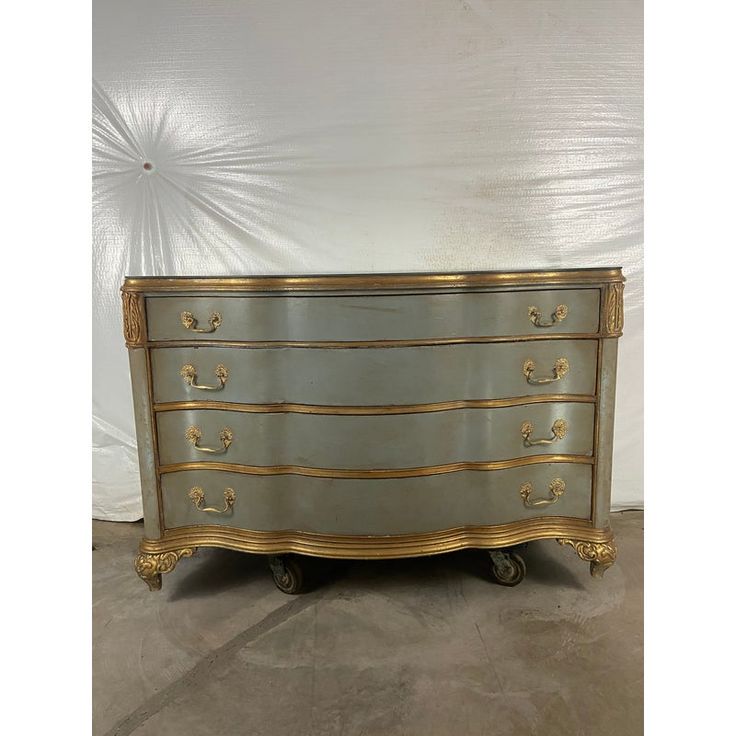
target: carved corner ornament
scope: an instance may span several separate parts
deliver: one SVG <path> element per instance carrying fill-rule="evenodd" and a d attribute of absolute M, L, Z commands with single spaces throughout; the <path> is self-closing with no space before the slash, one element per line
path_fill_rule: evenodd
<path fill-rule="evenodd" d="M 183 557 L 191 557 L 196 550 L 196 547 L 179 549 L 174 551 L 158 553 L 142 553 L 137 556 L 134 564 L 136 572 L 149 587 L 150 591 L 155 591 L 160 590 L 162 585 L 161 574 L 172 571 L 178 562 Z"/>
<path fill-rule="evenodd" d="M 143 297 L 139 293 L 122 291 L 123 315 L 123 323 L 126 346 L 131 347 L 138 347 L 142 345 L 144 341 Z"/>
<path fill-rule="evenodd" d="M 577 540 L 566 538 L 557 538 L 558 543 L 563 546 L 567 545 L 571 546 L 582 560 L 590 563 L 590 573 L 593 577 L 601 578 L 606 570 L 613 565 L 616 559 L 617 551 L 615 544 L 613 540 L 606 542 L 593 542 Z"/>
<path fill-rule="evenodd" d="M 612 283 L 607 285 L 604 291 L 601 318 L 602 332 L 609 336 L 618 336 L 622 335 L 624 317 L 623 300 L 623 295 L 624 283 Z"/>

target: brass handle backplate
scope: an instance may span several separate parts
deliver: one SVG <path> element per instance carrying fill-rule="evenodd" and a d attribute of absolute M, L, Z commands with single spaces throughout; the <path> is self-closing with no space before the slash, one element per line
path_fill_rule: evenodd
<path fill-rule="evenodd" d="M 219 385 L 214 386 L 198 384 L 196 383 L 197 375 L 196 368 L 190 364 L 185 364 L 180 371 L 180 375 L 184 378 L 185 382 L 193 388 L 204 390 L 211 390 L 215 391 L 223 389 L 228 377 L 228 371 L 223 364 L 216 365 L 215 374 L 219 381 Z"/>
<path fill-rule="evenodd" d="M 552 313 L 550 321 L 544 321 L 542 317 L 541 312 L 537 306 L 531 306 L 528 308 L 528 312 L 530 320 L 534 326 L 544 328 L 551 327 L 565 319 L 569 311 L 567 305 L 563 304 L 559 304 Z"/>
<path fill-rule="evenodd" d="M 219 434 L 219 438 L 223 447 L 217 448 L 202 447 L 198 443 L 202 436 L 202 430 L 196 426 L 189 426 L 185 433 L 185 438 L 194 445 L 195 448 L 201 452 L 216 454 L 223 454 L 227 451 L 233 440 L 233 431 L 229 428 L 223 428 Z"/>
<path fill-rule="evenodd" d="M 533 424 L 529 421 L 523 422 L 521 426 L 521 433 L 524 441 L 523 443 L 525 447 L 529 447 L 539 445 L 549 445 L 556 441 L 564 438 L 567 432 L 567 424 L 565 420 L 561 419 L 557 419 L 552 426 L 552 437 L 548 438 L 530 439 L 533 432 Z"/>
<path fill-rule="evenodd" d="M 183 311 L 180 316 L 182 325 L 187 329 L 197 333 L 210 333 L 215 332 L 222 323 L 222 317 L 220 313 L 214 312 L 209 319 L 209 328 L 201 328 L 197 327 L 198 321 L 191 312 Z"/>
<path fill-rule="evenodd" d="M 552 505 L 558 501 L 565 491 L 565 482 L 561 479 L 556 477 L 549 485 L 550 497 L 530 500 L 530 497 L 533 492 L 533 487 L 531 483 L 527 482 L 521 485 L 520 490 L 520 494 L 523 500 L 525 507 L 530 508 Z"/>
<path fill-rule="evenodd" d="M 540 385 L 549 383 L 560 380 L 568 373 L 570 365 L 567 359 L 563 357 L 556 360 L 553 369 L 553 377 L 543 378 L 534 378 L 533 374 L 537 367 L 532 359 L 527 359 L 523 365 L 523 372 L 528 383 L 534 385 Z"/>
<path fill-rule="evenodd" d="M 189 492 L 188 496 L 193 502 L 198 511 L 222 514 L 233 508 L 236 498 L 235 491 L 231 488 L 226 488 L 223 494 L 225 503 L 225 507 L 221 509 L 210 507 L 204 507 L 205 499 L 205 495 L 203 489 L 199 487 L 193 487 Z"/>

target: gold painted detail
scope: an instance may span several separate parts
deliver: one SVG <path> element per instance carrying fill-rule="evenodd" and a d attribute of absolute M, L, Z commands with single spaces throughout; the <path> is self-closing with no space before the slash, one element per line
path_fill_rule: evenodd
<path fill-rule="evenodd" d="M 523 484 L 520 488 L 520 494 L 523 500 L 525 508 L 533 508 L 551 505 L 557 502 L 564 493 L 566 487 L 564 481 L 559 478 L 555 478 L 549 485 L 550 497 L 546 498 L 530 500 L 530 497 L 533 492 L 533 488 L 532 484 L 528 482 Z"/>
<path fill-rule="evenodd" d="M 218 470 L 249 475 L 269 476 L 290 474 L 310 477 L 348 479 L 374 479 L 420 477 L 464 471 L 486 471 L 499 470 L 543 463 L 593 464 L 594 460 L 592 456 L 570 455 L 535 455 L 508 460 L 487 462 L 460 462 L 441 465 L 408 468 L 370 469 L 328 468 L 294 465 L 261 466 L 219 462 L 191 462 L 160 465 L 159 472 L 163 474 L 191 470 Z"/>
<path fill-rule="evenodd" d="M 606 286 L 604 290 L 602 317 L 602 332 L 606 333 L 611 336 L 618 336 L 622 334 L 624 317 L 623 300 L 623 295 L 624 283 L 611 283 Z"/>
<path fill-rule="evenodd" d="M 125 342 L 128 347 L 133 347 L 142 346 L 145 341 L 144 329 L 143 306 L 143 297 L 138 293 L 122 291 L 123 317 L 123 323 Z"/>
<path fill-rule="evenodd" d="M 222 323 L 222 315 L 218 312 L 214 312 L 209 319 L 209 328 L 198 328 L 198 321 L 191 312 L 183 311 L 180 316 L 182 325 L 187 329 L 197 333 L 214 333 Z"/>
<path fill-rule="evenodd" d="M 530 320 L 534 326 L 544 328 L 551 327 L 565 319 L 569 311 L 568 307 L 564 304 L 560 304 L 555 309 L 551 315 L 550 320 L 545 321 L 538 307 L 532 306 L 528 307 L 528 312 Z"/>
<path fill-rule="evenodd" d="M 509 407 L 530 404 L 565 402 L 582 403 L 595 403 L 595 397 L 581 394 L 545 394 L 537 396 L 526 396 L 503 399 L 475 400 L 461 400 L 421 404 L 397 405 L 317 405 L 293 403 L 258 404 L 243 404 L 231 402 L 201 401 L 166 402 L 153 405 L 156 412 L 202 409 L 215 409 L 249 413 L 293 413 L 331 415 L 391 415 L 436 412 L 464 409 L 483 409 Z"/>
<path fill-rule="evenodd" d="M 613 538 L 606 541 L 591 541 L 569 538 L 558 538 L 557 540 L 560 545 L 570 545 L 582 560 L 590 562 L 590 572 L 593 577 L 601 578 L 606 570 L 614 564 L 617 554 L 617 550 Z"/>
<path fill-rule="evenodd" d="M 601 268 L 597 269 L 577 269 L 550 271 L 472 272 L 458 273 L 318 275 L 310 276 L 268 276 L 219 278 L 215 277 L 149 278 L 133 277 L 125 278 L 125 290 L 148 292 L 193 291 L 302 291 L 325 290 L 367 290 L 415 288 L 449 290 L 479 287 L 528 286 L 587 286 L 623 282 L 620 268 Z"/>
<path fill-rule="evenodd" d="M 185 437 L 198 451 L 207 453 L 218 454 L 222 454 L 226 453 L 233 440 L 233 433 L 231 429 L 226 427 L 221 430 L 219 434 L 219 438 L 223 447 L 217 448 L 202 447 L 198 444 L 202 436 L 202 430 L 196 426 L 189 426 L 185 433 Z"/>
<path fill-rule="evenodd" d="M 262 531 L 241 529 L 220 525 L 199 525 L 166 530 L 160 539 L 143 539 L 140 545 L 141 553 L 158 553 L 187 546 L 220 547 L 244 552 L 278 554 L 291 552 L 324 557 L 351 559 L 394 558 L 432 555 L 467 548 L 483 548 L 506 547 L 534 540 L 567 537 L 601 543 L 612 541 L 612 534 L 609 528 L 594 528 L 589 521 L 569 517 L 543 516 L 492 526 L 468 526 L 416 534 L 388 535 L 339 535 L 293 530 Z"/>
<path fill-rule="evenodd" d="M 193 502 L 197 510 L 204 512 L 222 514 L 233 508 L 236 498 L 236 492 L 231 488 L 226 488 L 223 493 L 225 505 L 224 509 L 219 509 L 211 507 L 204 507 L 205 499 L 205 495 L 203 489 L 199 487 L 193 487 L 188 494 L 189 497 Z"/>
<path fill-rule="evenodd" d="M 534 385 L 539 385 L 551 383 L 562 379 L 569 371 L 569 363 L 566 358 L 562 357 L 556 360 L 553 369 L 553 377 L 537 378 L 533 376 L 536 366 L 535 362 L 531 359 L 527 359 L 523 365 L 523 372 L 528 383 Z"/>
<path fill-rule="evenodd" d="M 134 564 L 136 572 L 148 584 L 150 591 L 161 590 L 161 574 L 172 571 L 182 557 L 190 557 L 196 552 L 196 547 L 182 547 L 174 550 L 158 552 L 141 552 L 136 558 Z"/>
<path fill-rule="evenodd" d="M 190 364 L 185 364 L 180 370 L 180 374 L 184 379 L 185 383 L 196 389 L 217 391 L 223 389 L 228 378 L 229 374 L 227 369 L 223 364 L 218 364 L 215 369 L 215 375 L 220 383 L 216 386 L 197 384 L 197 375 L 196 368 Z"/>
<path fill-rule="evenodd" d="M 530 439 L 533 432 L 533 426 L 532 422 L 528 421 L 523 422 L 521 426 L 521 433 L 524 441 L 523 443 L 525 447 L 529 447 L 539 445 L 548 445 L 565 437 L 568 429 L 567 422 L 563 419 L 558 419 L 553 423 L 551 431 L 553 436 L 549 438 Z"/>
<path fill-rule="evenodd" d="M 215 347 L 226 347 L 242 349 L 295 347 L 306 349 L 362 349 L 385 348 L 421 347 L 467 344 L 493 344 L 515 342 L 531 342 L 555 340 L 573 340 L 596 339 L 602 336 L 599 332 L 573 333 L 560 333 L 528 334 L 509 334 L 489 336 L 483 335 L 441 338 L 437 337 L 429 338 L 333 341 L 335 340 L 311 340 L 307 341 L 291 340 L 220 340 L 213 338 L 208 340 L 207 345 Z M 153 348 L 162 346 L 171 347 L 201 347 L 202 340 L 182 340 L 154 339 L 145 344 Z"/>

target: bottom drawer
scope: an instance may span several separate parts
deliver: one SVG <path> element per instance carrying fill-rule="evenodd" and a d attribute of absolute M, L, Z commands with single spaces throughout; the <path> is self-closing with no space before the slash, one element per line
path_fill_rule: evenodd
<path fill-rule="evenodd" d="M 592 466 L 588 464 L 541 463 L 495 471 L 464 471 L 430 476 L 393 479 L 335 479 L 285 475 L 259 476 L 211 470 L 184 471 L 164 474 L 162 480 L 164 523 L 167 529 L 196 525 L 220 525 L 258 531 L 294 530 L 337 535 L 392 535 L 422 533 L 464 526 L 496 525 L 543 516 L 559 516 L 590 519 Z M 193 487 L 201 488 L 205 497 L 198 502 L 201 508 L 228 509 L 223 513 L 199 510 L 189 494 Z M 227 487 L 235 493 L 232 506 L 228 508 L 223 494 Z M 526 504 L 521 492 L 522 486 L 528 494 Z M 555 501 L 529 506 L 541 501 Z"/>

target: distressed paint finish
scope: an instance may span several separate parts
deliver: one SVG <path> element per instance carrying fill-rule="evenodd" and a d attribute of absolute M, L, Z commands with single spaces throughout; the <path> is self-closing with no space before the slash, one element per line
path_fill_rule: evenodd
<path fill-rule="evenodd" d="M 193 292 L 164 280 L 135 279 L 136 304 L 151 307 L 156 316 L 141 319 L 141 348 L 130 349 L 146 523 L 142 553 L 151 554 L 203 545 L 232 546 L 232 538 L 198 533 L 207 528 L 277 536 L 276 546 L 283 551 L 304 549 L 303 534 L 324 535 L 318 549 L 327 556 L 370 555 L 363 540 L 380 537 L 392 557 L 436 553 L 448 546 L 442 534 L 453 533 L 452 545 L 498 546 L 518 532 L 528 539 L 556 536 L 590 556 L 596 549 L 596 571 L 613 563 L 615 547 L 608 524 L 617 347 L 612 331 L 620 330 L 622 286 L 614 269 L 596 279 L 595 271 L 530 274 L 543 280 L 535 286 L 482 287 L 483 273 L 471 276 L 477 288 L 439 293 L 437 288 L 453 275 L 428 276 L 425 295 L 420 276 L 412 290 L 386 291 L 395 276 L 372 276 L 363 286 L 345 291 L 339 277 L 320 277 L 309 295 L 283 293 L 276 278 L 273 293 L 238 291 L 237 282 L 220 281 L 207 293 L 207 280 L 198 279 Z M 203 329 L 217 312 L 214 332 L 194 333 L 181 324 L 181 312 L 190 312 Z M 553 423 L 564 419 L 566 430 L 550 443 L 525 444 L 522 426 L 531 422 L 530 440 L 551 440 Z M 427 345 L 375 345 L 370 341 L 426 339 Z M 495 536 L 474 535 L 472 529 L 504 530 Z M 534 320 L 553 321 L 550 327 L 536 327 Z M 537 535 L 529 524 L 547 524 Z M 468 338 L 453 345 L 442 341 L 462 337 Z M 198 504 L 189 492 L 200 488 Z"/>
<path fill-rule="evenodd" d="M 443 412 L 372 416 L 338 416 L 280 413 L 253 413 L 200 409 L 159 413 L 157 420 L 161 465 L 188 462 L 221 462 L 257 465 L 306 465 L 318 467 L 367 468 L 397 468 L 461 462 L 489 462 L 540 454 L 592 455 L 593 446 L 594 404 L 551 402 L 506 408 L 453 410 Z M 532 440 L 553 438 L 551 425 L 560 418 L 567 423 L 565 436 L 548 444 L 525 445 L 520 425 L 529 420 L 533 425 Z M 219 452 L 211 453 L 200 451 L 184 436 L 191 425 L 201 429 L 200 445 Z M 218 436 L 225 427 L 233 432 L 231 442 L 226 449 Z"/>
<path fill-rule="evenodd" d="M 597 350 L 597 340 L 551 340 L 522 343 L 443 345 L 419 347 L 341 349 L 319 348 L 261 348 L 257 349 L 212 347 L 152 349 L 154 402 L 209 400 L 255 403 L 289 402 L 342 405 L 363 404 L 411 404 L 463 399 L 476 400 L 556 393 L 593 395 L 595 391 Z M 531 359 L 536 364 L 535 377 L 552 377 L 554 364 L 560 357 L 569 360 L 570 369 L 563 379 L 550 384 L 532 385 L 527 382 L 523 369 L 526 360 Z M 199 390 L 187 385 L 180 375 L 181 367 L 188 364 L 196 368 L 198 384 L 217 385 L 215 371 L 220 363 L 227 368 L 228 377 L 224 389 L 216 391 Z"/>
<path fill-rule="evenodd" d="M 196 470 L 163 474 L 162 481 L 166 529 L 195 525 L 209 524 L 264 531 L 294 529 L 325 534 L 368 535 L 412 534 L 473 525 L 495 525 L 544 516 L 559 516 L 582 519 L 590 519 L 591 465 L 546 463 L 490 472 L 466 471 L 416 478 L 366 480 L 313 478 L 293 475 L 255 476 L 222 471 Z M 535 498 L 548 498 L 550 483 L 557 478 L 565 482 L 565 492 L 555 504 L 532 509 L 525 507 L 519 488 L 525 483 L 532 482 Z M 237 493 L 233 509 L 223 514 L 199 512 L 187 494 L 192 487 L 202 487 L 208 506 L 223 508 L 223 490 L 231 488 Z"/>
<path fill-rule="evenodd" d="M 601 340 L 601 358 L 598 415 L 598 451 L 595 472 L 595 492 L 593 521 L 596 526 L 601 527 L 608 525 L 611 492 L 612 452 L 615 406 L 618 341 L 615 337 Z"/>
<path fill-rule="evenodd" d="M 154 436 L 151 408 L 148 391 L 148 381 L 145 349 L 136 348 L 129 350 L 129 359 L 131 378 L 133 386 L 133 400 L 140 474 L 140 479 L 144 517 L 144 531 L 147 538 L 155 538 L 160 534 L 156 476 Z"/>
<path fill-rule="evenodd" d="M 590 334 L 599 332 L 599 289 L 572 289 L 452 294 L 433 294 L 330 296 L 273 296 L 269 297 L 221 296 L 151 297 L 147 301 L 149 339 L 153 341 L 167 340 L 340 341 L 421 339 L 530 334 Z M 222 315 L 222 323 L 212 332 L 198 333 L 184 327 L 180 315 L 190 312 L 198 321 L 198 327 L 208 329 L 208 321 L 213 314 Z M 545 324 L 559 305 L 567 307 L 566 317 L 549 327 L 533 327 L 528 310 L 536 306 Z"/>

